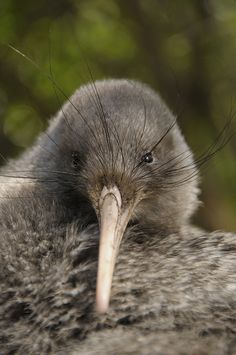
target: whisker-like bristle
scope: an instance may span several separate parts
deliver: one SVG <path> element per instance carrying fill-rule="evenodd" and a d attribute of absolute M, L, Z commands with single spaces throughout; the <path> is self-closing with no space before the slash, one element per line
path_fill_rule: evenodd
<path fill-rule="evenodd" d="M 96 345 L 95 351 L 102 348 L 104 353 L 109 352 L 110 347 L 104 348 L 106 342 L 114 344 L 116 331 L 121 333 L 114 352 L 124 353 L 123 341 L 132 333 L 135 349 L 127 352 L 140 353 L 139 343 L 145 344 L 144 352 L 157 353 L 164 334 L 168 342 L 165 347 L 167 351 L 172 334 L 197 334 L 198 340 L 200 332 L 223 329 L 224 333 L 236 333 L 234 315 L 235 309 L 235 236 L 216 233 L 211 235 L 190 225 L 190 219 L 199 204 L 199 168 L 206 165 L 232 138 L 231 126 L 233 114 L 214 141 L 194 158 L 192 152 L 181 133 L 176 119 L 159 96 L 149 87 L 130 80 L 113 80 L 95 81 L 88 65 L 87 69 L 90 76 L 90 84 L 83 86 L 69 99 L 54 78 L 50 52 L 50 73 L 46 76 L 52 85 L 59 104 L 61 96 L 67 101 L 33 146 L 15 160 L 10 161 L 0 172 L 0 264 L 1 268 L 0 279 L 0 352 L 26 354 L 69 354 L 81 352 L 85 354 L 94 340 Z M 8 46 L 41 71 L 38 64 L 13 47 Z M 95 341 L 105 334 L 110 334 L 100 343 Z M 147 341 L 151 337 L 153 348 Z"/>

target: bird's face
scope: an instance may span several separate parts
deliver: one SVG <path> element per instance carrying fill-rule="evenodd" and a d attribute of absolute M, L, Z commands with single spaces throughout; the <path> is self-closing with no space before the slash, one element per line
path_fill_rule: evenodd
<path fill-rule="evenodd" d="M 97 309 L 101 312 L 106 312 L 108 308 L 114 267 L 120 244 L 128 223 L 132 221 L 155 231 L 169 232 L 181 227 L 195 208 L 196 202 L 196 179 L 191 179 L 196 173 L 191 153 L 180 132 L 173 116 L 157 95 L 150 89 L 137 83 L 120 80 L 99 82 L 80 89 L 64 107 L 59 115 L 59 120 L 64 123 L 54 137 L 68 154 L 68 162 L 66 168 L 73 176 L 74 191 L 78 191 L 88 199 L 96 212 L 99 221 L 100 229 L 99 255 L 97 285 Z M 54 122 L 52 130 L 57 126 Z"/>

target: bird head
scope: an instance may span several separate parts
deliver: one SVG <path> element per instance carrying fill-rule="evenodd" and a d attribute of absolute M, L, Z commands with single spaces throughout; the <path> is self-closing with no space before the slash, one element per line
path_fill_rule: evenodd
<path fill-rule="evenodd" d="M 58 159 L 52 158 L 58 170 L 67 172 L 67 181 L 71 188 L 67 194 L 83 197 L 95 212 L 99 223 L 100 232 L 96 300 L 97 310 L 102 313 L 108 310 L 113 273 L 116 259 L 122 238 L 129 224 L 135 224 L 150 231 L 157 233 L 167 234 L 179 230 L 188 220 L 197 206 L 197 173 L 192 154 L 179 129 L 175 118 L 161 99 L 151 88 L 136 82 L 125 80 L 106 80 L 96 82 L 82 87 L 67 101 L 49 127 L 47 135 L 50 139 L 47 147 L 49 151 L 55 142 L 59 149 L 54 150 L 54 156 L 58 153 Z M 78 210 L 83 207 L 78 200 Z"/>

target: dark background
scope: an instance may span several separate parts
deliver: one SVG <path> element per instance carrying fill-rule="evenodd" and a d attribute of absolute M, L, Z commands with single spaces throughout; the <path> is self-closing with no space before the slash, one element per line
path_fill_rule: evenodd
<path fill-rule="evenodd" d="M 175 1 L 153 0 L 62 0 L 53 1 L 10 0 L 0 0 L 0 152 L 5 157 L 14 157 L 27 146 L 31 144 L 38 133 L 46 127 L 48 119 L 57 111 L 64 100 L 61 95 L 57 96 L 47 75 L 52 75 L 65 94 L 70 96 L 80 84 L 92 80 L 87 66 L 88 62 L 94 79 L 114 77 L 134 78 L 146 82 L 159 91 L 178 118 L 181 127 L 194 153 L 207 149 L 227 121 L 234 116 L 236 107 L 236 1 L 230 0 L 184 0 Z M 195 219 L 201 225 L 209 229 L 236 230 L 236 140 L 234 136 L 230 142 L 202 171 L 202 199 L 204 203 Z M 40 70 L 6 45 L 11 44 L 36 62 Z M 231 131 L 236 128 L 236 117 L 233 121 Z"/>

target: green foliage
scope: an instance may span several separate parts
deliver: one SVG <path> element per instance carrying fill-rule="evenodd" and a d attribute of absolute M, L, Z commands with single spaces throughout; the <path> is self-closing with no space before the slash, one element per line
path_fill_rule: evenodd
<path fill-rule="evenodd" d="M 45 128 L 47 121 L 74 90 L 80 85 L 92 79 L 87 66 L 91 69 L 93 78 L 122 77 L 134 78 L 149 83 L 160 92 L 174 112 L 179 115 L 179 121 L 188 141 L 193 148 L 196 156 L 210 145 L 236 108 L 235 92 L 236 74 L 235 68 L 236 46 L 236 2 L 232 0 L 219 1 L 199 0 L 165 2 L 157 0 L 63 0 L 54 1 L 42 0 L 38 2 L 27 0 L 1 0 L 0 5 L 0 38 L 1 42 L 0 65 L 0 153 L 9 156 L 14 156 L 24 147 L 30 145 L 39 131 Z M 202 171 L 203 179 L 203 193 L 202 198 L 205 202 L 205 209 L 201 208 L 198 219 L 202 225 L 211 228 L 224 228 L 228 230 L 236 228 L 236 191 L 235 136 L 225 149 Z M 40 69 L 7 47 L 7 43 L 13 45 L 34 61 Z M 50 74 L 65 94 L 60 94 L 49 78 Z"/>
<path fill-rule="evenodd" d="M 6 117 L 3 124 L 3 128 L 4 134 L 8 136 L 11 141 L 16 145 L 20 147 L 26 147 L 30 145 L 40 131 L 42 126 L 40 119 L 37 114 L 30 106 L 26 105 L 11 105 L 6 113 Z"/>

